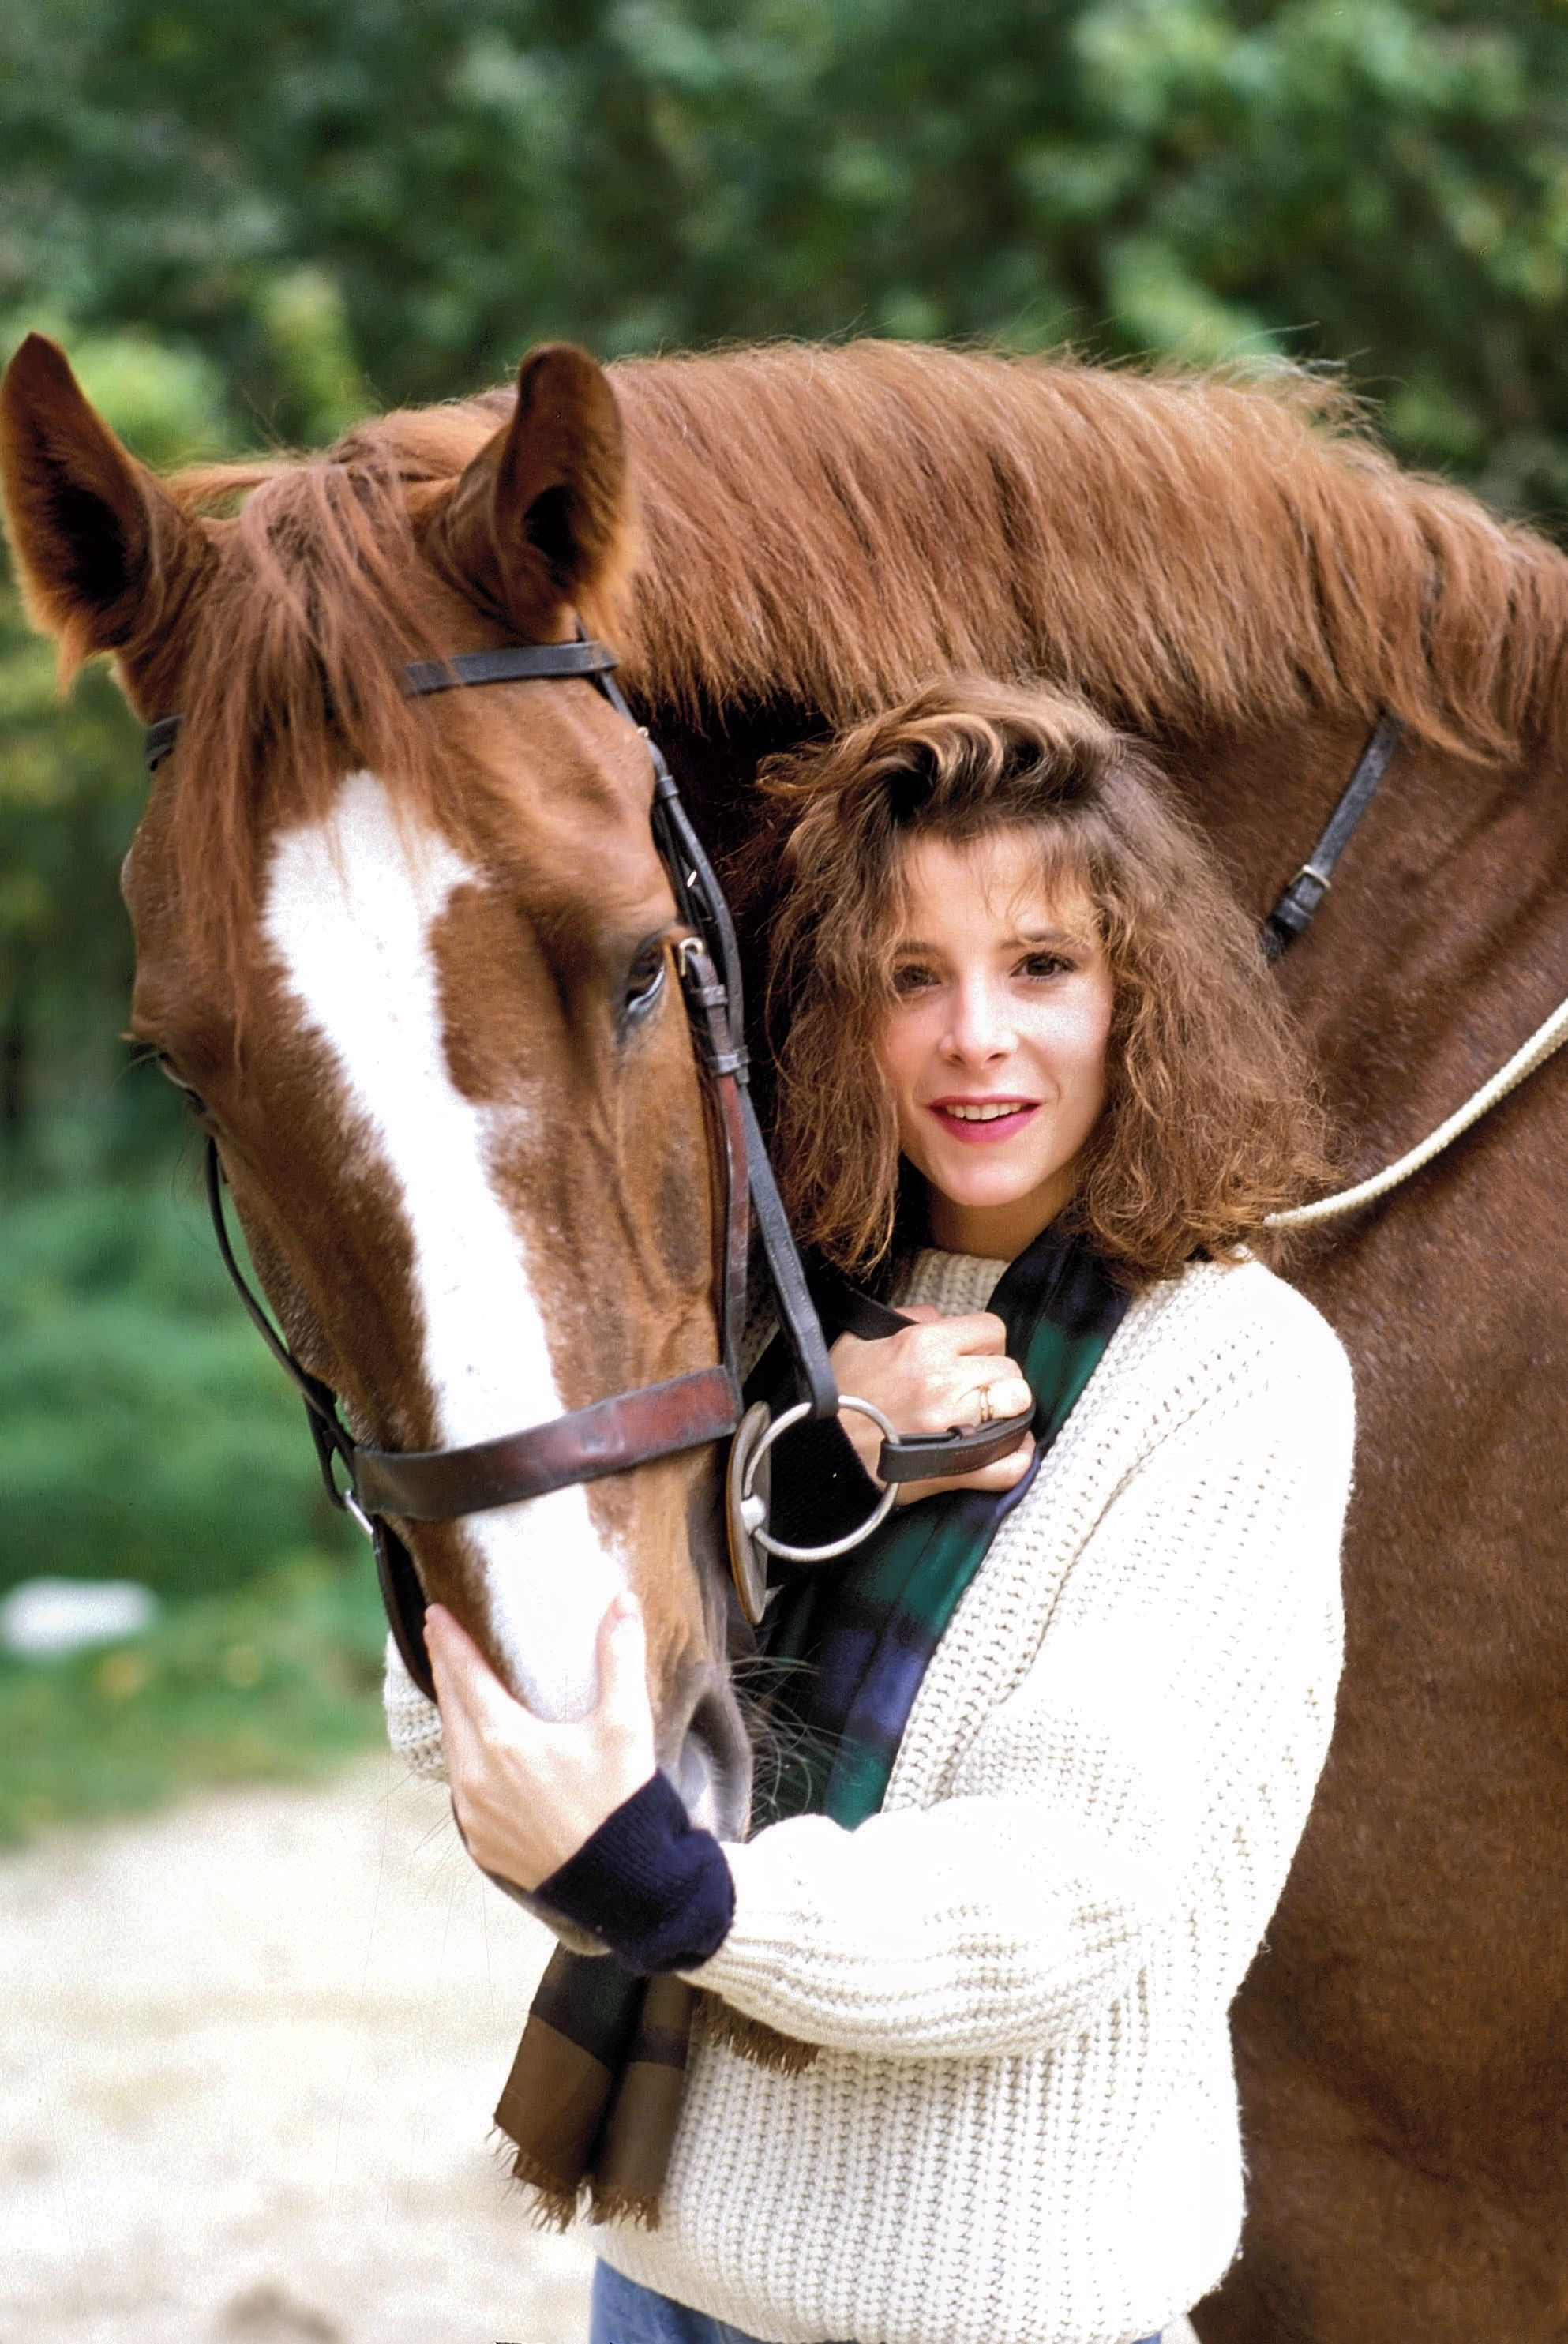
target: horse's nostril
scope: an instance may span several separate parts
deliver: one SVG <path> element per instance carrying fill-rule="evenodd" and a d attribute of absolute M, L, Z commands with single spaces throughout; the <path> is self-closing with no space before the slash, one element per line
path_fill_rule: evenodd
<path fill-rule="evenodd" d="M 693 1821 L 723 1838 L 735 1839 L 744 1835 L 749 1816 L 751 1787 L 751 1752 L 739 1710 L 728 1687 L 704 1689 L 692 1711 L 673 1772 L 677 1788 Z"/>

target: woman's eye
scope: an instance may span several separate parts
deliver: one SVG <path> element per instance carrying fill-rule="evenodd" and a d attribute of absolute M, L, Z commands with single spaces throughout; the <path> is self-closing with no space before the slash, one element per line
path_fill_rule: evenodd
<path fill-rule="evenodd" d="M 906 998 L 928 988 L 937 981 L 934 971 L 920 964 L 906 964 L 895 968 L 892 979 L 893 989 L 896 997 Z"/>
<path fill-rule="evenodd" d="M 663 948 L 651 948 L 637 956 L 628 975 L 622 1005 L 622 1016 L 627 1019 L 638 1019 L 649 1014 L 663 994 L 665 979 L 665 965 Z"/>
<path fill-rule="evenodd" d="M 1020 965 L 1019 973 L 1027 977 L 1038 979 L 1052 977 L 1063 973 L 1070 973 L 1075 964 L 1056 953 L 1041 953 L 1029 955 Z"/>

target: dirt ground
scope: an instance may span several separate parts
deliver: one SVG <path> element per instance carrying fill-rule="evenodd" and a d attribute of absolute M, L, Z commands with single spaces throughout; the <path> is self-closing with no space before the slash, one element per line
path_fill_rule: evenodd
<path fill-rule="evenodd" d="M 491 2114 L 548 1947 L 544 1933 L 479 1876 L 455 1841 L 443 1793 L 378 1758 L 317 1789 L 253 1788 L 208 1796 L 148 1820 L 61 1834 L 0 1865 L 0 2344 L 579 2344 L 585 2332 L 588 2247 L 534 2230 L 489 2147 Z"/>
<path fill-rule="evenodd" d="M 460 1849 L 442 1792 L 379 1757 L 316 1789 L 253 1788 L 208 1796 L 148 1820 L 64 1833 L 0 1864 L 0 2344 L 581 2344 L 586 2333 L 587 2244 L 535 2230 L 490 2147 L 490 2117 L 550 1944 L 543 1930 L 484 1882 Z M 1182 2321 L 1166 2330 L 1166 2344 L 1198 2344 Z"/>

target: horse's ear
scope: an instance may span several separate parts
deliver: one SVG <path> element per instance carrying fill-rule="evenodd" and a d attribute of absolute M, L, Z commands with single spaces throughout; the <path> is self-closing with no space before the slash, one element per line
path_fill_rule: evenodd
<path fill-rule="evenodd" d="M 199 525 L 183 511 L 149 470 L 128 453 L 85 398 L 60 348 L 41 335 L 27 335 L 0 381 L 0 479 L 24 598 L 35 624 L 59 639 L 66 673 L 95 652 L 129 651 L 158 623 L 206 548 Z"/>
<path fill-rule="evenodd" d="M 539 635 L 567 604 L 577 604 L 613 588 L 630 553 L 630 500 L 623 433 L 615 397 L 602 370 L 585 349 L 559 342 L 536 348 L 521 364 L 513 419 L 481 450 L 458 480 L 440 525 L 440 556 L 468 591 L 528 639 Z"/>

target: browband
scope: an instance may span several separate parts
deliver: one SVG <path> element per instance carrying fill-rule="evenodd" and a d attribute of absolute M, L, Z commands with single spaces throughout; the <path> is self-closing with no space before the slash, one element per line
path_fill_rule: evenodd
<path fill-rule="evenodd" d="M 513 645 L 408 663 L 401 671 L 402 689 L 407 696 L 418 696 L 466 686 L 578 676 L 592 678 L 606 674 L 619 664 L 616 655 L 600 642 L 584 639 L 552 644 Z"/>
<path fill-rule="evenodd" d="M 619 664 L 616 655 L 602 642 L 579 638 L 558 643 L 511 645 L 406 663 L 400 673 L 401 689 L 407 696 L 423 696 L 453 689 L 525 681 L 578 677 L 594 680 L 604 677 Z M 175 745 L 183 719 L 178 713 L 160 719 L 146 728 L 143 743 L 143 766 L 150 773 Z"/>

